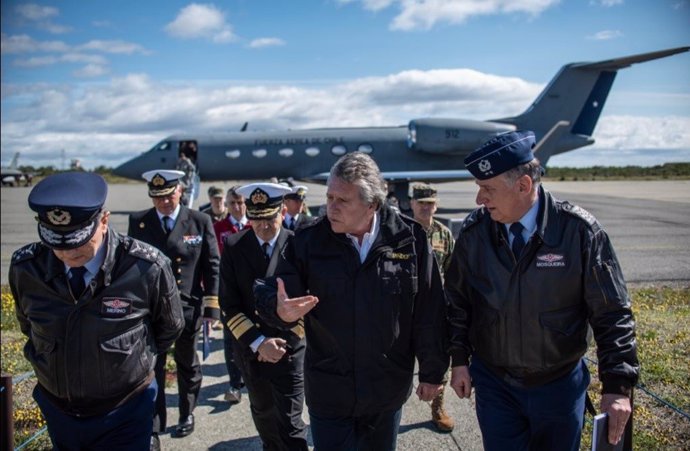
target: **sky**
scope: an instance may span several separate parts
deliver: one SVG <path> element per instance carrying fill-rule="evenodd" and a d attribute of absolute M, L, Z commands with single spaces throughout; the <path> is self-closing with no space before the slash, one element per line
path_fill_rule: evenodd
<path fill-rule="evenodd" d="M 84 168 L 113 167 L 146 150 L 172 133 L 185 133 L 239 130 L 247 120 L 252 131 L 328 127 L 404 125 L 414 118 L 443 117 L 483 120 L 516 115 L 524 111 L 563 65 L 573 62 L 595 61 L 690 45 L 690 0 L 306 0 L 302 1 L 234 0 L 196 3 L 176 0 L 101 0 L 28 2 L 5 0 L 1 1 L 1 153 L 3 167 L 20 151 L 20 165 L 68 167 L 71 159 L 79 159 Z M 595 145 L 553 157 L 549 166 L 650 165 L 690 160 L 690 52 L 631 66 L 619 72 L 594 133 Z"/>

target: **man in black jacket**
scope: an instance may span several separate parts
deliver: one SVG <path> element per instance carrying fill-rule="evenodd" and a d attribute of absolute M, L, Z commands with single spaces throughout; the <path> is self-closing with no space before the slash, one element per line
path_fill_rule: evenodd
<path fill-rule="evenodd" d="M 300 323 L 294 330 L 284 330 L 271 327 L 256 314 L 253 287 L 255 279 L 272 275 L 280 256 L 292 232 L 281 227 L 284 194 L 289 193 L 290 189 L 281 185 L 269 183 L 255 183 L 237 188 L 237 193 L 245 198 L 247 218 L 251 221 L 252 227 L 226 237 L 221 260 L 220 302 L 225 324 L 234 337 L 233 343 L 235 360 L 241 371 L 248 391 L 253 421 L 266 451 L 307 451 L 306 428 L 302 418 L 304 395 L 303 366 L 305 344 L 303 327 Z"/>
<path fill-rule="evenodd" d="M 218 286 L 219 252 L 211 219 L 209 215 L 188 208 L 180 204 L 181 191 L 180 180 L 184 173 L 173 170 L 153 170 L 142 174 L 148 183 L 148 193 L 155 207 L 130 215 L 128 234 L 154 246 L 163 252 L 170 260 L 184 311 L 185 328 L 175 344 L 174 355 L 177 368 L 177 376 L 179 391 L 179 422 L 174 431 L 174 437 L 185 437 L 194 431 L 194 412 L 202 383 L 201 365 L 197 353 L 197 344 L 202 324 L 202 318 L 218 319 L 220 315 L 218 304 Z M 164 432 L 166 428 L 165 377 L 165 357 L 157 361 L 156 372 L 159 388 L 154 421 L 154 433 Z"/>
<path fill-rule="evenodd" d="M 497 135 L 467 157 L 464 162 L 479 186 L 476 202 L 484 206 L 468 215 L 462 226 L 444 279 L 449 306 L 452 366 L 451 385 L 460 397 L 468 397 L 474 385 L 477 414 L 486 450 L 578 450 L 579 446 L 589 374 L 582 358 L 588 347 L 587 324 L 591 326 L 598 347 L 599 375 L 603 385 L 601 410 L 609 414 L 609 441 L 614 444 L 620 439 L 631 410 L 629 395 L 638 378 L 639 366 L 637 358 L 633 315 L 619 263 L 607 235 L 593 216 L 581 208 L 556 199 L 540 185 L 541 168 L 532 151 L 535 141 L 533 132 L 519 131 Z"/>
<path fill-rule="evenodd" d="M 310 425 L 315 448 L 321 450 L 391 451 L 395 449 L 402 407 L 411 393 L 416 356 L 419 362 L 419 382 L 417 394 L 421 400 L 430 401 L 440 392 L 448 362 L 446 351 L 445 305 L 439 271 L 423 228 L 410 218 L 402 216 L 385 205 L 385 186 L 375 161 L 365 153 L 355 152 L 341 157 L 330 171 L 327 192 L 327 215 L 298 231 L 281 256 L 276 273 L 277 279 L 256 284 L 257 308 L 266 321 L 278 327 L 293 327 L 304 318 L 307 341 L 305 364 L 306 401 L 309 408 Z"/>
<path fill-rule="evenodd" d="M 103 449 L 127 451 L 149 449 L 152 431 L 154 401 L 157 390 L 154 367 L 158 355 L 164 355 L 180 333 L 184 324 L 178 292 L 168 259 L 152 246 L 117 233 L 108 226 L 110 213 L 103 209 L 108 187 L 102 177 L 94 173 L 76 172 L 49 176 L 35 186 L 29 196 L 29 205 L 37 214 L 40 242 L 28 245 L 15 252 L 10 265 L 9 282 L 21 330 L 28 338 L 24 354 L 33 367 L 38 381 L 33 394 L 46 420 L 53 446 L 59 450 Z"/>

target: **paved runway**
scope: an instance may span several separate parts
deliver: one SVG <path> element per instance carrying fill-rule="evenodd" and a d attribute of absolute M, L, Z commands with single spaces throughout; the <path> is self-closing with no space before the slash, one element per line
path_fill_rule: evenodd
<path fill-rule="evenodd" d="M 587 209 L 597 217 L 611 236 L 628 282 L 661 283 L 668 281 L 690 282 L 690 181 L 651 181 L 647 182 L 548 182 L 544 185 L 559 196 Z M 246 394 L 241 404 L 232 407 L 222 400 L 228 385 L 222 350 L 222 334 L 218 331 L 212 331 L 212 352 L 203 367 L 205 376 L 200 403 L 196 411 L 198 429 L 191 436 L 181 439 L 172 439 L 168 433 L 162 436 L 163 450 L 236 450 L 261 451 L 261 445 L 251 420 Z M 456 421 L 456 430 L 450 434 L 438 434 L 431 428 L 429 406 L 412 396 L 405 405 L 398 444 L 398 450 L 482 450 L 481 440 L 471 400 L 460 400 L 447 388 L 447 408 Z M 13 251 L 23 244 L 37 239 L 36 224 L 26 202 L 30 188 L 3 188 L 1 192 L 1 263 L 2 283 L 6 285 L 9 261 Z M 128 213 L 150 207 L 152 202 L 146 195 L 146 186 L 142 184 L 111 185 L 106 207 L 113 213 L 111 223 L 117 231 L 126 232 Z M 474 208 L 475 186 L 473 182 L 459 182 L 438 185 L 441 204 L 438 215 L 443 218 L 461 218 Z M 325 198 L 325 186 L 307 184 L 310 188 L 307 199 L 310 205 L 321 204 Z M 168 418 L 174 424 L 177 420 L 177 396 L 172 388 L 168 395 Z M 233 183 L 226 182 L 215 184 L 227 190 Z M 201 187 L 204 194 L 210 184 L 206 183 Z"/>

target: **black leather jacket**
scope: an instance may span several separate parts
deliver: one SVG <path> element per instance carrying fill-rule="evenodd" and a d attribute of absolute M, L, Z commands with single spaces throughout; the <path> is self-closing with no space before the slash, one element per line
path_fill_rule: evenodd
<path fill-rule="evenodd" d="M 539 192 L 540 204 L 536 231 L 523 250 L 520 259 L 516 262 L 508 244 L 503 225 L 493 221 L 485 209 L 477 209 L 466 218 L 460 232 L 445 280 L 451 327 L 451 351 L 453 366 L 467 365 L 470 355 L 476 355 L 491 368 L 528 385 L 538 385 L 554 379 L 573 368 L 588 348 L 588 323 L 592 329 L 598 348 L 599 371 L 604 393 L 626 393 L 637 380 L 639 370 L 633 318 L 628 295 L 618 261 L 607 235 L 593 216 L 581 208 L 556 199 L 540 186 Z"/>
<path fill-rule="evenodd" d="M 53 402 L 68 414 L 86 416 L 105 413 L 144 388 L 151 381 L 156 354 L 167 350 L 179 335 L 184 324 L 180 299 L 168 259 L 155 248 L 109 229 L 106 240 L 107 251 L 103 265 L 81 297 L 76 302 L 69 291 L 64 265 L 49 248 L 40 243 L 27 245 L 14 253 L 10 267 L 9 281 L 21 330 L 28 338 L 23 352 L 33 367 L 40 386 Z"/>
<path fill-rule="evenodd" d="M 304 365 L 306 400 L 310 411 L 327 416 L 356 416 L 395 409 L 403 405 L 411 392 L 415 356 L 419 362 L 419 381 L 440 384 L 448 367 L 448 356 L 446 350 L 445 305 L 438 267 L 429 246 L 426 234 L 419 224 L 385 207 L 379 211 L 380 230 L 364 262 L 360 262 L 359 253 L 346 235 L 334 233 L 327 218 L 322 218 L 300 230 L 288 243 L 274 275 L 285 281 L 287 294 L 294 298 L 308 293 L 319 297 L 319 304 L 304 317 L 307 345 Z M 255 288 L 258 313 L 270 324 L 285 328 L 295 325 L 283 323 L 276 315 L 275 282 L 271 278 L 264 284 L 258 283 Z"/>

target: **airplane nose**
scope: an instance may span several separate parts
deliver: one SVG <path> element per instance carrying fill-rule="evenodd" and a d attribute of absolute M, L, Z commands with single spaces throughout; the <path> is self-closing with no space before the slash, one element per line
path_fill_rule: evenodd
<path fill-rule="evenodd" d="M 137 163 L 135 158 L 124 163 L 118 166 L 113 170 L 113 174 L 123 177 L 133 179 L 140 179 L 143 172 L 140 167 Z"/>

